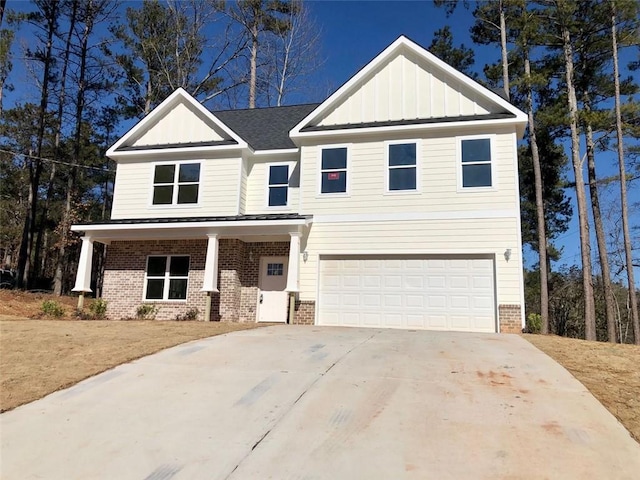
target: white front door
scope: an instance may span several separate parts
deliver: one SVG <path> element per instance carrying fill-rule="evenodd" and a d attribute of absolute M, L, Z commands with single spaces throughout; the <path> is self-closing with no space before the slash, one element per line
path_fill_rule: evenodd
<path fill-rule="evenodd" d="M 288 296 L 285 290 L 287 281 L 288 257 L 261 257 L 260 262 L 259 293 L 257 322 L 279 322 L 286 323 L 287 319 L 287 303 Z"/>

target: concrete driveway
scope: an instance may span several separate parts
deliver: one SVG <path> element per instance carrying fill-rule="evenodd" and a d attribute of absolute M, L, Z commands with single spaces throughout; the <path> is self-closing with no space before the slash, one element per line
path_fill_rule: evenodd
<path fill-rule="evenodd" d="M 199 479 L 358 479 L 637 478 L 640 471 L 640 447 L 621 425 L 568 372 L 519 336 L 291 326 L 277 326 L 230 334 L 182 345 L 116 368 L 30 404 L 0 415 L 1 455 L 1 479 L 131 479 L 142 480 Z"/>

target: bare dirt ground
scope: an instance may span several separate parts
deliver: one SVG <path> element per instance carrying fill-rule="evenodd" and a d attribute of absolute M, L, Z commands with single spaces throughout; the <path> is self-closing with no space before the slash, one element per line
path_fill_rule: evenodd
<path fill-rule="evenodd" d="M 636 440 L 640 443 L 640 346 L 613 344 L 601 342 L 593 342 L 554 336 L 532 335 L 523 335 L 523 337 L 562 365 L 578 379 L 627 429 Z"/>
<path fill-rule="evenodd" d="M 255 328 L 258 324 L 234 324 L 214 322 L 177 321 L 105 321 L 72 319 L 77 299 L 70 297 L 56 297 L 0 290 L 0 413 L 37 399 L 121 364 L 181 343 L 239 330 Z M 68 315 L 56 320 L 26 318 L 40 314 L 42 300 L 53 299 L 64 305 Z"/>

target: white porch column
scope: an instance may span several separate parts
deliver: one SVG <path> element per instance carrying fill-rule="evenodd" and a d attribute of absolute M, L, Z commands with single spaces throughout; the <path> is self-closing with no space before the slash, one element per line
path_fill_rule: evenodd
<path fill-rule="evenodd" d="M 92 265 L 93 247 L 93 241 L 91 237 L 85 236 L 82 239 L 82 244 L 75 285 L 72 291 L 84 293 L 87 292 L 91 292 L 90 286 Z"/>
<path fill-rule="evenodd" d="M 92 266 L 93 246 L 93 241 L 90 237 L 86 236 L 82 238 L 82 246 L 77 270 L 75 286 L 71 291 L 80 292 L 78 300 L 77 308 L 82 311 L 84 304 L 84 294 L 91 291 L 90 287 Z"/>
<path fill-rule="evenodd" d="M 290 233 L 290 245 L 288 269 L 287 284 L 285 290 L 288 292 L 299 292 L 299 279 L 298 281 L 299 273 L 300 251 L 300 232 Z"/>
<path fill-rule="evenodd" d="M 203 286 L 201 291 L 210 293 L 219 291 L 217 283 L 218 263 L 218 234 L 207 234 L 208 240 Z"/>

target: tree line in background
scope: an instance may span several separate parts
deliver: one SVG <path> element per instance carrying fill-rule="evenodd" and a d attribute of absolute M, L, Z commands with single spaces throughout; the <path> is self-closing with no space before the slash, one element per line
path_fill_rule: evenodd
<path fill-rule="evenodd" d="M 257 0 L 230 2 L 215 0 L 146 0 L 136 3 L 107 0 L 32 0 L 29 13 L 6 11 L 6 0 L 0 0 L 0 111 L 2 115 L 0 126 L 0 250 L 2 265 L 16 272 L 15 282 L 19 288 L 52 288 L 58 294 L 71 291 L 79 253 L 78 237 L 69 230 L 73 223 L 108 219 L 116 166 L 104 154 L 117 137 L 119 123 L 142 118 L 180 86 L 197 99 L 215 109 L 280 105 L 305 88 L 308 95 L 307 79 L 319 65 L 319 32 L 301 1 Z M 18 58 L 30 81 L 27 87 L 33 98 L 2 108 L 3 92 L 13 90 L 11 71 Z M 12 45 L 18 29 L 26 29 L 31 36 L 27 45 Z M 97 252 L 98 272 L 101 268 L 102 252 Z"/>
<path fill-rule="evenodd" d="M 31 14 L 5 13 L 5 0 L 0 0 L 0 110 L 4 91 L 11 90 L 12 46 L 16 29 L 28 26 L 37 34 L 20 55 L 39 98 L 2 110 L 0 157 L 0 247 L 4 263 L 17 270 L 21 288 L 53 285 L 57 293 L 70 291 L 78 254 L 78 240 L 68 229 L 73 222 L 108 219 L 115 167 L 104 155 L 122 120 L 141 118 L 179 86 L 209 106 L 231 108 L 282 105 L 297 91 L 305 101 L 321 99 L 307 78 L 321 65 L 318 29 L 302 1 L 252 0 L 227 3 L 215 0 L 147 0 L 124 11 L 112 0 L 33 0 Z M 639 88 L 633 73 L 640 67 L 640 6 L 635 0 L 493 0 L 489 1 L 435 0 L 450 15 L 458 9 L 473 9 L 472 41 L 479 45 L 494 45 L 499 53 L 494 64 L 485 65 L 482 77 L 473 71 L 474 49 L 455 44 L 450 26 L 437 30 L 428 50 L 492 89 L 496 88 L 529 116 L 528 130 L 520 150 L 520 185 L 523 241 L 540 259 L 535 267 L 525 272 L 525 295 L 529 329 L 548 333 L 612 341 L 640 343 L 637 291 L 633 274 L 633 233 L 628 217 L 639 205 L 628 205 L 627 185 L 640 177 L 640 105 L 633 99 Z M 568 192 L 577 198 L 581 266 L 552 270 L 561 253 L 555 244 L 567 230 L 573 212 Z M 604 179 L 595 172 L 614 157 L 618 174 Z M 618 191 L 614 207 L 607 210 L 600 196 L 615 186 Z M 595 232 L 596 265 L 592 265 L 592 228 Z M 570 167 L 576 182 L 568 184 L 563 173 Z M 621 66 L 621 50 L 634 62 Z M 100 272 L 101 254 L 95 260 Z"/>

